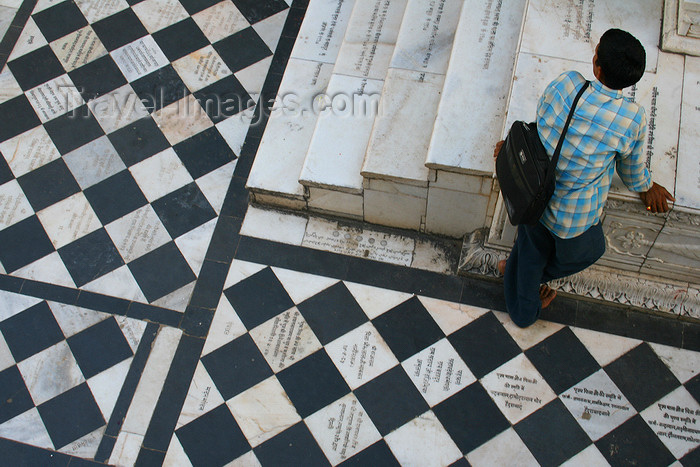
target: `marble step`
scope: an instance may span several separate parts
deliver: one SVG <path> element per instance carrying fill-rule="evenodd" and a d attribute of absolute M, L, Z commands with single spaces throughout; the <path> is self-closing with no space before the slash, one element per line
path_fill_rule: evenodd
<path fill-rule="evenodd" d="M 278 205 L 294 209 L 305 209 L 306 203 L 304 187 L 298 181 L 319 115 L 315 110 L 315 98 L 326 93 L 330 79 L 355 1 L 351 0 L 311 0 L 292 52 L 278 92 L 278 100 L 270 116 L 247 183 L 257 202 Z"/>

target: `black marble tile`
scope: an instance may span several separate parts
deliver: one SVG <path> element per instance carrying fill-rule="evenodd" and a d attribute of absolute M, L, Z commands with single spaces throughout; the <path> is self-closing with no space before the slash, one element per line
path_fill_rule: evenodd
<path fill-rule="evenodd" d="M 87 383 L 83 383 L 38 406 L 38 410 L 54 446 L 57 450 L 105 425 L 105 421 L 98 406 L 93 397 Z"/>
<path fill-rule="evenodd" d="M 22 294 L 47 300 L 70 304 L 76 303 L 80 292 L 76 289 L 71 287 L 66 287 L 27 279 L 23 281 L 23 286 L 21 290 Z"/>
<path fill-rule="evenodd" d="M 249 196 L 248 191 L 246 188 L 246 180 L 245 178 L 233 175 L 221 209 L 220 216 L 228 216 L 243 219 L 245 216 L 249 203 Z"/>
<path fill-rule="evenodd" d="M 128 311 L 130 303 L 128 300 L 88 291 L 81 290 L 75 303 L 78 306 L 115 315 L 124 316 Z"/>
<path fill-rule="evenodd" d="M 200 104 L 214 124 L 218 123 L 230 117 L 236 116 L 242 111 L 254 106 L 255 102 L 242 85 L 234 75 L 230 75 L 198 91 L 194 92 L 194 94 Z"/>
<path fill-rule="evenodd" d="M 496 311 L 506 311 L 502 282 L 477 279 L 467 277 L 462 279 L 463 285 L 460 296 L 458 300 L 463 303 L 473 306 L 485 308 Z"/>
<path fill-rule="evenodd" d="M 14 176 L 6 161 L 5 157 L 0 153 L 0 185 L 8 182 L 14 179 Z"/>
<path fill-rule="evenodd" d="M 72 174 L 62 159 L 57 159 L 41 167 L 22 176 L 17 179 L 29 202 L 35 211 L 39 211 L 80 192 L 80 188 Z"/>
<path fill-rule="evenodd" d="M 683 466 L 691 467 L 700 465 L 700 445 L 692 451 L 681 458 L 680 461 Z"/>
<path fill-rule="evenodd" d="M 261 382 L 273 374 L 269 366 L 250 336 L 246 334 L 225 345 L 203 357 L 202 362 L 222 396 L 227 400 Z"/>
<path fill-rule="evenodd" d="M 536 459 L 542 465 L 560 465 L 565 461 L 580 452 L 591 444 L 591 440 L 559 399 L 555 399 L 544 407 L 535 412 L 514 426 L 516 432 Z"/>
<path fill-rule="evenodd" d="M 664 363 L 659 358 L 648 344 L 642 343 L 605 367 L 606 372 L 617 386 L 625 395 L 636 410 L 640 412 L 679 386 L 679 382 Z"/>
<path fill-rule="evenodd" d="M 4 459 L 21 459 L 23 463 L 18 465 L 30 467 L 35 466 L 60 467 L 67 467 L 74 458 L 59 452 L 40 448 L 17 442 L 8 439 L 0 438 L 0 450 L 3 454 Z M 19 464 L 6 464 L 14 467 Z"/>
<path fill-rule="evenodd" d="M 491 313 L 487 313 L 468 325 L 450 335 L 448 339 L 476 377 L 481 378 L 519 354 L 521 350 L 496 317 Z"/>
<path fill-rule="evenodd" d="M 214 5 L 220 2 L 217 0 L 179 0 L 180 3 L 186 10 L 191 16 Z"/>
<path fill-rule="evenodd" d="M 600 369 L 599 365 L 584 346 L 569 328 L 566 327 L 526 351 L 526 355 L 556 394 L 560 394 Z"/>
<path fill-rule="evenodd" d="M 141 191 L 139 187 L 128 170 L 124 170 L 84 190 L 85 195 L 99 219 L 105 225 L 147 204 L 147 200 Z"/>
<path fill-rule="evenodd" d="M 43 301 L 31 307 L 0 322 L 0 329 L 11 352 L 15 361 L 20 362 L 33 355 L 40 352 L 64 339 L 64 335 L 47 303 Z"/>
<path fill-rule="evenodd" d="M 32 15 L 33 19 L 48 42 L 51 42 L 89 24 L 78 7 L 73 1 L 64 1 Z"/>
<path fill-rule="evenodd" d="M 563 293 L 559 293 L 551 305 L 546 308 L 541 310 L 540 319 L 559 323 L 567 325 L 575 325 L 579 308 L 580 299 L 569 296 Z"/>
<path fill-rule="evenodd" d="M 629 335 L 641 340 L 667 345 L 679 348 L 683 345 L 683 321 L 671 319 L 667 316 L 653 315 L 644 311 L 631 310 L 629 313 L 629 324 L 630 328 Z"/>
<path fill-rule="evenodd" d="M 204 260 L 197 283 L 192 294 L 189 305 L 214 311 L 217 307 L 222 293 L 223 286 L 229 270 L 229 264 L 216 262 L 209 260 Z"/>
<path fill-rule="evenodd" d="M 171 65 L 167 65 L 147 75 L 136 80 L 131 83 L 132 88 L 149 112 L 157 111 L 187 96 L 190 92 L 180 77 Z"/>
<path fill-rule="evenodd" d="M 599 306 L 594 302 L 581 300 L 578 305 L 576 320 L 576 326 L 592 330 L 604 332 L 621 336 L 627 336 L 629 332 L 629 327 L 628 312 L 625 308 L 619 307 L 613 307 L 607 308 Z"/>
<path fill-rule="evenodd" d="M 147 300 L 151 302 L 163 297 L 196 280 L 196 276 L 174 242 L 170 242 L 130 262 L 128 266 Z"/>
<path fill-rule="evenodd" d="M 239 10 L 251 24 L 253 24 L 288 8 L 288 6 L 284 0 L 269 0 L 265 1 L 255 0 L 233 0 L 233 2 Z"/>
<path fill-rule="evenodd" d="M 306 426 L 303 422 L 300 422 L 276 436 L 256 447 L 254 450 L 255 455 L 263 466 L 280 466 L 284 465 L 293 466 L 316 466 L 321 467 L 330 465 L 323 452 Z"/>
<path fill-rule="evenodd" d="M 152 36 L 165 55 L 171 62 L 209 45 L 209 42 L 192 18 L 188 18 L 184 20 L 153 33 Z"/>
<path fill-rule="evenodd" d="M 236 159 L 236 156 L 219 132 L 215 127 L 211 127 L 184 141 L 172 147 L 189 172 L 193 179 L 197 179 Z"/>
<path fill-rule="evenodd" d="M 193 466 L 226 465 L 252 449 L 226 404 L 224 403 L 175 431 L 179 441 Z"/>
<path fill-rule="evenodd" d="M 687 350 L 698 351 L 700 352 L 700 323 L 694 322 L 684 322 L 683 325 L 683 341 L 682 348 Z"/>
<path fill-rule="evenodd" d="M 670 465 L 675 461 L 674 457 L 639 415 L 635 416 L 599 440 L 594 444 L 610 464 L 614 466 L 631 465 Z"/>
<path fill-rule="evenodd" d="M 131 8 L 128 8 L 94 23 L 91 26 L 98 36 L 102 43 L 108 51 L 112 51 L 132 42 L 149 34 Z"/>
<path fill-rule="evenodd" d="M 44 230 L 36 216 L 32 216 L 28 218 L 0 231 L 0 260 L 6 272 L 10 273 L 27 265 L 53 252 L 54 247 Z"/>
<path fill-rule="evenodd" d="M 106 55 L 70 72 L 69 76 L 85 101 L 91 100 L 108 93 L 126 84 L 126 80 L 110 55 Z"/>
<path fill-rule="evenodd" d="M 25 281 L 23 278 L 15 277 L 8 275 L 4 274 L 0 274 L 0 290 L 18 293 L 21 291 Z"/>
<path fill-rule="evenodd" d="M 373 320 L 373 324 L 386 342 L 399 361 L 403 361 L 445 337 L 445 335 L 417 297 L 413 297 L 388 311 Z"/>
<path fill-rule="evenodd" d="M 254 138 L 248 135 L 241 149 L 234 173 L 235 176 L 247 179 L 249 175 L 260 143 L 260 139 Z M 254 123 L 249 126 L 249 130 L 255 125 Z"/>
<path fill-rule="evenodd" d="M 320 350 L 277 373 L 277 378 L 300 416 L 304 418 L 334 402 L 350 392 L 349 388 L 339 372 L 324 350 Z"/>
<path fill-rule="evenodd" d="M 213 320 L 215 310 L 203 308 L 190 304 L 187 307 L 179 326 L 182 331 L 194 337 L 206 338 L 209 329 Z"/>
<path fill-rule="evenodd" d="M 16 136 L 40 125 L 40 121 L 26 96 L 22 95 L 0 104 L 0 121 L 2 121 L 2 125 L 0 125 L 0 142 L 2 142 Z"/>
<path fill-rule="evenodd" d="M 210 220 L 216 217 L 216 213 L 209 203 L 204 195 L 199 188 L 196 183 L 193 182 L 152 202 L 151 205 L 157 214 L 170 235 L 174 239 L 204 224 Z"/>
<path fill-rule="evenodd" d="M 85 378 L 90 378 L 132 356 L 133 352 L 114 318 L 110 317 L 68 338 L 67 342 Z"/>
<path fill-rule="evenodd" d="M 269 267 L 268 267 L 225 290 L 224 293 L 245 326 L 250 330 L 294 306 L 293 302 L 280 282 Z M 262 289 L 266 293 L 259 293 Z"/>
<path fill-rule="evenodd" d="M 370 466 L 385 467 L 399 467 L 400 463 L 396 459 L 384 440 L 381 440 L 354 455 L 343 462 L 338 466 L 347 467 L 355 466 L 358 467 Z"/>
<path fill-rule="evenodd" d="M 59 248 L 58 253 L 78 288 L 122 266 L 124 262 L 109 236 L 104 229 L 99 229 L 63 247 Z"/>
<path fill-rule="evenodd" d="M 229 68 L 233 73 L 237 72 L 273 54 L 264 42 L 253 28 L 249 27 L 213 44 L 215 49 Z"/>
<path fill-rule="evenodd" d="M 63 75 L 65 71 L 61 63 L 55 55 L 52 49 L 47 45 L 21 56 L 8 62 L 8 66 L 21 88 L 25 91 L 35 87 L 59 76 Z"/>
<path fill-rule="evenodd" d="M 451 437 L 463 454 L 467 454 L 503 431 L 509 428 L 510 424 L 480 384 L 476 382 L 434 407 L 433 411 Z"/>
<path fill-rule="evenodd" d="M 297 305 L 298 308 L 323 346 L 368 321 L 368 318 L 347 288 L 341 281 Z"/>
<path fill-rule="evenodd" d="M 134 319 L 137 319 L 172 327 L 178 327 L 182 318 L 182 313 L 180 312 L 138 302 L 132 302 L 127 311 L 127 316 Z"/>
<path fill-rule="evenodd" d="M 429 407 L 401 366 L 396 366 L 360 387 L 354 391 L 362 406 L 370 417 L 380 434 L 384 436 L 428 410 Z"/>
<path fill-rule="evenodd" d="M 125 164 L 129 167 L 141 161 L 170 147 L 169 143 L 152 118 L 146 117 L 134 122 L 108 135 L 110 141 Z"/>
<path fill-rule="evenodd" d="M 49 121 L 44 126 L 59 152 L 64 155 L 104 135 L 104 132 L 99 124 L 93 115 L 88 109 L 87 105 L 83 105 L 74 111 Z"/>
<path fill-rule="evenodd" d="M 148 449 L 142 446 L 138 454 L 136 461 L 134 465 L 136 467 L 159 466 L 164 465 L 166 454 L 165 452 Z"/>
<path fill-rule="evenodd" d="M 0 424 L 1 424 L 33 408 L 34 404 L 31 396 L 27 389 L 22 376 L 16 365 L 14 365 L 0 372 L 0 399 L 2 402 L 0 405 Z"/>
<path fill-rule="evenodd" d="M 226 264 L 231 264 L 234 255 L 237 247 L 239 238 L 238 233 L 242 224 L 242 220 L 240 219 L 220 215 L 211 240 L 209 244 L 205 259 Z"/>
<path fill-rule="evenodd" d="M 695 399 L 696 401 L 700 402 L 700 373 L 693 378 L 688 381 L 684 385 L 686 388 Z"/>

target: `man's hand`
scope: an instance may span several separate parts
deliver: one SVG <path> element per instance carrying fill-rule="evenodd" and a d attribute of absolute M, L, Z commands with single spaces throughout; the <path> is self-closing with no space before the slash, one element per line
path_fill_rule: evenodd
<path fill-rule="evenodd" d="M 499 153 L 504 143 L 504 140 L 502 140 L 498 142 L 495 147 L 493 156 L 494 160 L 497 159 Z"/>
<path fill-rule="evenodd" d="M 641 199 L 647 208 L 647 210 L 654 213 L 661 212 L 667 212 L 669 209 L 667 201 L 675 201 L 675 198 L 662 186 L 654 182 L 652 186 L 648 191 L 639 193 Z"/>

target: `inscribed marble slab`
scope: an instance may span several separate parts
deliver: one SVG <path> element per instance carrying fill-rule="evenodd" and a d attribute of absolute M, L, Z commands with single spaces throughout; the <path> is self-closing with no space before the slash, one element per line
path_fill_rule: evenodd
<path fill-rule="evenodd" d="M 48 207 L 37 213 L 37 215 L 54 246 L 57 250 L 62 247 L 100 228 L 102 225 L 96 215 L 87 199 L 83 193 L 79 192 L 74 195 Z"/>
<path fill-rule="evenodd" d="M 38 49 L 48 44 L 48 43 L 36 24 L 32 17 L 29 17 L 9 57 L 9 60 L 13 60 Z"/>
<path fill-rule="evenodd" d="M 681 113 L 681 119 L 676 186 L 676 205 L 691 208 L 695 210 L 700 210 L 700 160 L 697 155 L 697 149 L 700 145 L 700 57 L 693 57 L 687 56 L 685 62 L 684 82 Z"/>
<path fill-rule="evenodd" d="M 224 403 L 224 400 L 204 366 L 200 361 L 197 365 L 178 420 L 177 422 L 176 429 L 186 424 Z"/>
<path fill-rule="evenodd" d="M 63 115 L 77 108 L 84 102 L 80 94 L 68 75 L 62 75 L 30 90 L 26 94 L 29 101 L 42 123 Z"/>
<path fill-rule="evenodd" d="M 463 457 L 461 450 L 456 445 L 439 420 L 432 411 L 428 411 L 385 436 L 386 442 L 400 465 L 408 465 L 437 467 L 451 465 Z"/>
<path fill-rule="evenodd" d="M 84 377 L 66 341 L 62 341 L 18 363 L 17 367 L 22 375 L 23 379 L 35 405 L 39 405 L 68 390 L 84 382 Z"/>
<path fill-rule="evenodd" d="M 657 63 L 659 39 L 662 20 L 663 0 L 640 0 L 633 2 L 621 2 L 613 0 L 596 0 L 556 2 L 545 0 L 530 0 L 523 30 L 521 51 L 529 53 L 590 63 L 599 39 L 605 31 L 611 28 L 617 28 L 625 30 L 637 37 L 647 51 L 647 71 L 655 71 Z"/>
<path fill-rule="evenodd" d="M 191 176 L 175 152 L 171 147 L 161 152 L 130 167 L 130 171 L 140 187 L 146 198 L 151 202 L 192 182 L 193 180 Z"/>
<path fill-rule="evenodd" d="M 390 67 L 441 74 L 446 73 L 463 2 L 457 2 L 445 0 L 420 0 L 408 2 L 401 25 Z M 466 7 L 472 10 L 472 4 Z"/>
<path fill-rule="evenodd" d="M 148 35 L 111 52 L 112 57 L 126 79 L 131 82 L 152 72 L 168 64 L 169 62 L 156 42 L 150 35 Z"/>
<path fill-rule="evenodd" d="M 1 104 L 15 97 L 20 96 L 23 92 L 21 88 L 14 77 L 11 71 L 6 67 L 0 74 L 0 104 Z"/>
<path fill-rule="evenodd" d="M 157 124 L 170 144 L 175 145 L 180 142 L 213 126 L 213 123 L 195 96 L 189 93 L 187 96 L 157 111 L 152 114 L 154 120 Z"/>
<path fill-rule="evenodd" d="M 233 2 L 223 1 L 192 15 L 193 19 L 207 38 L 212 43 L 217 42 L 246 28 L 249 27 L 249 23 L 236 7 Z"/>
<path fill-rule="evenodd" d="M 700 446 L 700 404 L 692 396 L 685 387 L 681 386 L 642 412 L 641 416 L 664 444 L 678 459 Z"/>
<path fill-rule="evenodd" d="M 12 180 L 0 186 L 0 230 L 4 229 L 18 222 L 31 216 L 34 212 L 19 184 L 16 180 Z"/>
<path fill-rule="evenodd" d="M 343 40 L 355 0 L 312 0 L 309 5 L 290 57 L 326 63 L 335 63 L 341 44 Z"/>
<path fill-rule="evenodd" d="M 134 5 L 132 9 L 149 33 L 153 33 L 187 18 L 189 15 L 183 6 L 176 0 L 146 0 Z"/>
<path fill-rule="evenodd" d="M 60 157 L 61 156 L 50 137 L 43 126 L 38 126 L 6 141 L 0 143 L 0 150 L 12 172 L 15 177 L 19 177 Z"/>
<path fill-rule="evenodd" d="M 151 205 L 147 205 L 109 224 L 105 228 L 125 262 L 129 262 L 165 244 L 171 239 Z"/>
<path fill-rule="evenodd" d="M 125 0 L 76 0 L 75 3 L 88 21 L 91 24 L 95 22 L 108 17 L 116 13 L 129 8 L 129 3 Z"/>
<path fill-rule="evenodd" d="M 526 0 L 515 0 L 503 8 L 502 1 L 480 0 L 475 8 L 463 7 L 458 25 L 444 86 L 426 162 L 429 168 L 446 168 L 457 171 L 480 173 L 493 173 L 492 153 L 494 144 L 500 139 L 501 127 L 506 111 L 506 104 L 511 82 L 521 27 L 525 11 Z"/>
<path fill-rule="evenodd" d="M 72 71 L 94 60 L 107 54 L 107 51 L 94 31 L 89 25 L 50 43 L 50 46 L 56 56 L 62 64 L 64 69 L 68 72 Z"/>
<path fill-rule="evenodd" d="M 190 91 L 195 92 L 227 76 L 231 75 L 231 72 L 211 44 L 203 48 L 181 58 L 173 62 L 172 65 L 178 73 Z"/>
<path fill-rule="evenodd" d="M 103 136 L 63 156 L 64 161 L 82 189 L 85 189 L 125 169 L 125 165 L 114 148 L 112 144 L 106 136 Z"/>
<path fill-rule="evenodd" d="M 131 86 L 127 84 L 111 92 L 89 101 L 87 105 L 91 112 L 95 117 L 106 134 L 111 133 L 141 118 L 148 116 L 149 114 L 138 95 L 136 94 Z"/>

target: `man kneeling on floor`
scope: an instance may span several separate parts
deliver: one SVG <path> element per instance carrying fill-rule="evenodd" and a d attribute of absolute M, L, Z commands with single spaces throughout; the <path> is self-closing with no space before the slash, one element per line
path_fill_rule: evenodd
<path fill-rule="evenodd" d="M 605 252 L 605 242 L 600 219 L 616 167 L 620 178 L 630 190 L 638 193 L 647 210 L 654 213 L 669 211 L 667 201 L 676 201 L 666 189 L 652 181 L 642 156 L 646 132 L 645 109 L 624 97 L 621 90 L 638 82 L 644 73 L 646 56 L 642 44 L 629 33 L 618 29 L 610 29 L 602 35 L 593 58 L 593 73 L 596 78 L 584 92 L 575 110 L 558 160 L 554 193 L 539 222 L 534 225 L 519 225 L 516 242 L 507 261 L 501 261 L 498 266 L 504 277 L 506 306 L 513 322 L 520 327 L 527 327 L 538 319 L 541 309 L 547 307 L 557 294 L 545 282 L 577 273 L 596 262 Z M 550 157 L 554 152 L 573 101 L 585 78 L 575 70 L 561 75 L 548 85 L 538 103 L 537 124 L 539 135 Z M 494 157 L 499 153 L 502 141 L 497 144 Z"/>

